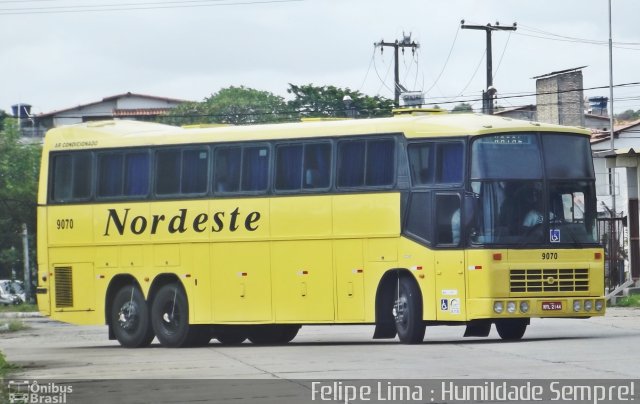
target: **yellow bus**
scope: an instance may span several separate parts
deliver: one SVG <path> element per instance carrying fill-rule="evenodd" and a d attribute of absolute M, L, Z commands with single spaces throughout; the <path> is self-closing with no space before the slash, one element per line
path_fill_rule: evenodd
<path fill-rule="evenodd" d="M 227 345 L 249 340 L 257 345 L 291 342 L 303 324 L 374 324 L 374 338 L 398 338 L 401 343 L 421 343 L 428 325 L 466 325 L 465 336 L 488 336 L 493 323 L 501 339 L 521 339 L 532 317 L 587 317 L 604 315 L 603 252 L 596 235 L 596 193 L 588 132 L 582 129 L 540 124 L 482 115 L 433 113 L 424 115 L 410 114 L 388 118 L 209 128 L 184 128 L 130 121 L 92 122 L 49 130 L 44 143 L 38 203 L 38 310 L 54 319 L 77 324 L 107 324 L 109 336 L 127 348 L 148 346 L 155 336 L 164 347 L 204 345 L 214 338 Z"/>

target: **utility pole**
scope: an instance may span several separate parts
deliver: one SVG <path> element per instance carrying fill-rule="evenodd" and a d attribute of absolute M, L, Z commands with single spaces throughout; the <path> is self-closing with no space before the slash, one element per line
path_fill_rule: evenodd
<path fill-rule="evenodd" d="M 414 41 L 411 41 L 411 33 L 407 36 L 403 34 L 403 38 L 401 42 L 397 40 L 394 42 L 386 42 L 383 40 L 377 43 L 373 43 L 375 47 L 380 47 L 382 53 L 385 46 L 386 47 L 394 47 L 394 102 L 396 106 L 399 106 L 399 102 L 401 90 L 407 91 L 401 85 L 399 79 L 399 49 L 402 49 L 402 53 L 404 54 L 404 48 L 411 48 L 413 55 L 415 50 L 419 48 L 419 44 Z"/>
<path fill-rule="evenodd" d="M 517 28 L 517 23 L 514 22 L 512 26 L 500 26 L 498 21 L 495 25 L 488 24 L 486 25 L 471 25 L 465 24 L 465 20 L 461 20 L 461 28 L 464 29 L 483 30 L 486 34 L 486 56 L 487 66 L 486 71 L 487 83 L 486 88 L 483 92 L 483 113 L 489 114 L 493 114 L 494 110 L 493 101 L 496 90 L 493 86 L 492 48 L 491 35 L 493 31 L 515 31 Z"/>

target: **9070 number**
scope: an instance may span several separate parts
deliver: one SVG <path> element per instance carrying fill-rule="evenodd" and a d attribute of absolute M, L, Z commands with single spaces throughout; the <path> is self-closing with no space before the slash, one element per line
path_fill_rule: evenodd
<path fill-rule="evenodd" d="M 73 229 L 74 223 L 73 224 L 73 219 L 58 219 L 56 222 L 56 226 L 58 230 Z"/>
<path fill-rule="evenodd" d="M 557 260 L 558 258 L 558 253 L 554 252 L 547 252 L 541 254 L 541 259 L 544 260 Z"/>

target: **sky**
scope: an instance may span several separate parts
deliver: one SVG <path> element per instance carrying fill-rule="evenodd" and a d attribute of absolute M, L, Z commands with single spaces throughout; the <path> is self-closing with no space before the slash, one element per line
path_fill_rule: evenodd
<path fill-rule="evenodd" d="M 406 34 L 421 45 L 415 54 L 408 50 L 400 56 L 400 82 L 406 89 L 425 92 L 426 102 L 450 109 L 459 102 L 469 102 L 479 110 L 482 90 L 486 87 L 485 32 L 459 29 L 461 19 L 468 24 L 517 24 L 517 31 L 493 32 L 494 83 L 502 107 L 515 107 L 536 102 L 533 98 L 520 96 L 535 93 L 535 76 L 584 65 L 584 88 L 605 87 L 609 84 L 609 47 L 608 0 L 445 0 L 41 0 L 0 0 L 0 108 L 10 113 L 12 104 L 29 103 L 34 114 L 69 108 L 127 92 L 195 101 L 200 101 L 223 88 L 241 85 L 278 94 L 288 100 L 288 84 L 332 85 L 393 99 L 393 49 L 374 47 L 374 42 L 401 40 Z M 614 111 L 640 110 L 640 83 L 640 0 L 612 0 Z M 609 96 L 608 87 L 584 91 L 587 96 Z"/>

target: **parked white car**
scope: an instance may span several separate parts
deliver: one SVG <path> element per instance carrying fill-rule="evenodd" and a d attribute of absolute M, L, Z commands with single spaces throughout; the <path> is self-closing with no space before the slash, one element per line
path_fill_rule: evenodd
<path fill-rule="evenodd" d="M 12 280 L 0 280 L 0 304 L 8 305 L 11 304 L 19 304 L 25 302 L 26 298 L 24 289 L 22 281 Z"/>

